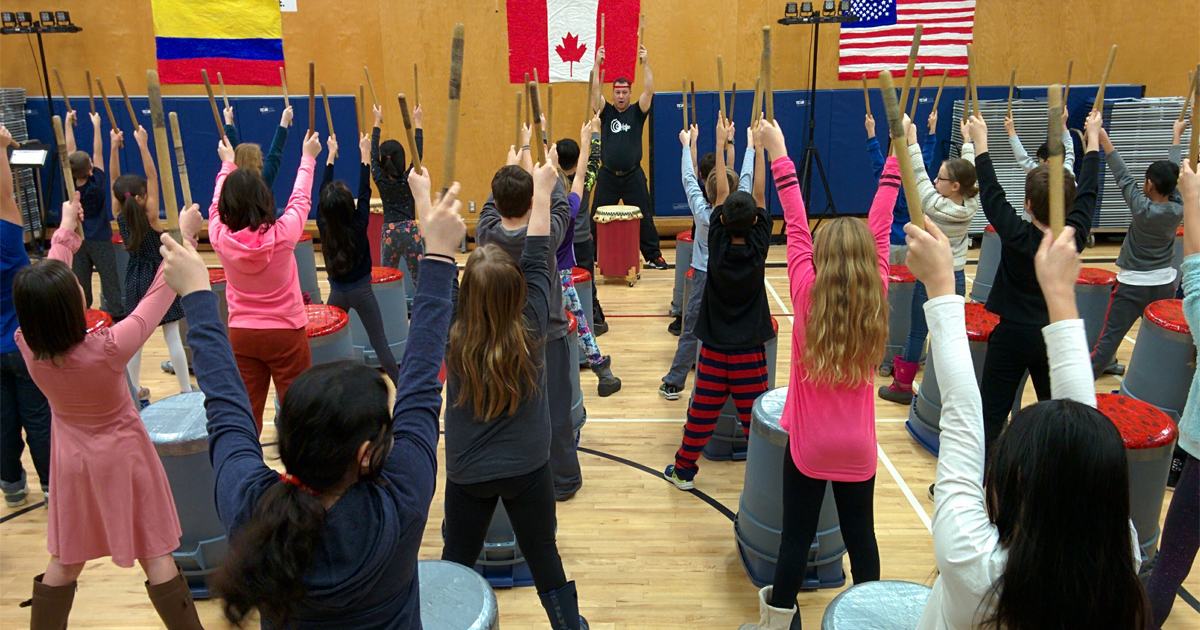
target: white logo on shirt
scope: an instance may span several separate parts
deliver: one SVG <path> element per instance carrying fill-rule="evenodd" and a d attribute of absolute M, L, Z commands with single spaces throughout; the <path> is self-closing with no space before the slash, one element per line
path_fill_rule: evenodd
<path fill-rule="evenodd" d="M 613 119 L 610 126 L 611 133 L 620 133 L 624 131 L 628 131 L 632 128 L 630 125 L 621 123 L 618 119 Z"/>

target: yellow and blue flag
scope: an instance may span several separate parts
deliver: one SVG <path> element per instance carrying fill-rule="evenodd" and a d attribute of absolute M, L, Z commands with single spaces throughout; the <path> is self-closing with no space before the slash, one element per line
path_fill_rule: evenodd
<path fill-rule="evenodd" d="M 220 71 L 225 82 L 230 84 L 276 86 L 282 84 L 278 68 L 284 65 L 280 6 L 278 0 L 152 0 L 155 29 L 158 71 L 161 83 L 178 84 L 197 84 L 202 82 L 200 69 L 207 69 L 210 76 Z"/>

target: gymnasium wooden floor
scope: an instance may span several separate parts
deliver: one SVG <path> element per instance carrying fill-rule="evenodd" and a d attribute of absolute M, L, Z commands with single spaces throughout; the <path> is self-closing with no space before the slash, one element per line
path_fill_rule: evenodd
<path fill-rule="evenodd" d="M 575 499 L 559 505 L 559 546 L 568 576 L 578 582 L 581 610 L 595 630 L 730 628 L 757 619 L 756 590 L 740 566 L 731 519 L 692 493 L 678 491 L 660 476 L 679 444 L 687 397 L 668 403 L 655 392 L 671 361 L 677 338 L 666 332 L 674 271 L 645 270 L 635 288 L 614 280 L 598 287 L 611 329 L 600 341 L 602 352 L 613 355 L 613 370 L 623 381 L 623 391 L 603 400 L 596 395 L 594 376 L 581 374 L 589 420 L 583 431 L 580 456 L 585 482 Z M 934 479 L 936 460 L 914 442 L 904 430 L 907 408 L 877 400 L 879 463 L 875 497 L 876 525 L 884 578 L 932 584 L 936 569 L 928 526 L 933 507 L 925 492 Z M 0 512 L 0 627 L 27 627 L 29 611 L 16 606 L 30 594 L 30 578 L 44 570 L 46 514 L 36 489 L 30 495 L 30 508 Z M 81 576 L 71 624 L 73 628 L 162 628 L 143 588 L 139 569 L 123 570 L 104 560 L 91 563 Z M 787 384 L 792 323 L 783 247 L 773 248 L 767 273 L 768 295 L 779 323 L 780 343 L 777 382 Z M 736 514 L 745 464 L 702 461 L 696 488 Z M 508 629 L 548 627 L 533 588 L 498 590 L 501 626 Z M 156 333 L 146 345 L 142 379 L 156 400 L 174 393 L 177 381 L 157 367 L 168 358 L 161 334 Z M 842 589 L 801 593 L 800 612 L 807 628 L 819 628 L 824 608 Z M 432 508 L 420 557 L 430 559 L 440 557 L 443 477 Z M 1200 628 L 1200 613 L 1179 597 L 1166 629 Z M 1113 269 L 1118 245 L 1103 244 L 1085 252 L 1086 265 Z M 203 622 L 210 628 L 227 628 L 214 601 L 199 602 Z M 1200 596 L 1200 572 L 1194 571 L 1184 585 L 1189 592 Z M 1097 391 L 1113 391 L 1120 384 L 1108 375 L 1097 382 Z M 1118 357 L 1125 364 L 1138 331 L 1132 330 Z M 268 424 L 262 442 L 274 442 L 274 428 Z M 1030 387 L 1026 389 L 1026 404 L 1035 400 Z M 672 263 L 675 252 L 668 248 L 663 255 Z M 1163 515 L 1173 494 L 1166 492 Z M 268 463 L 278 466 L 269 447 Z M 34 474 L 26 454 L 26 470 Z M 215 266 L 215 255 L 204 256 Z"/>

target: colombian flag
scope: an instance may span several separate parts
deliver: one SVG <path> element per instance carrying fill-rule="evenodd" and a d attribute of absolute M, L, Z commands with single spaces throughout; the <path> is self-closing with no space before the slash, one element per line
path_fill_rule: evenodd
<path fill-rule="evenodd" d="M 281 84 L 279 70 L 284 64 L 280 7 L 278 0 L 152 0 L 155 29 L 158 70 L 162 84 L 202 84 L 201 69 L 207 69 L 213 82 L 217 71 L 227 84 L 277 86 Z"/>

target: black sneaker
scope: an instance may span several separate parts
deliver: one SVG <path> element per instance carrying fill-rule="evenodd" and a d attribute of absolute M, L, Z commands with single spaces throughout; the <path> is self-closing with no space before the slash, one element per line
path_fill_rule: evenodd
<path fill-rule="evenodd" d="M 646 267 L 658 270 L 665 270 L 669 269 L 669 266 L 661 256 L 660 256 L 652 260 L 647 261 Z"/>
<path fill-rule="evenodd" d="M 669 333 L 677 337 L 681 335 L 682 323 L 682 316 L 676 316 L 671 324 L 669 324 L 667 329 Z"/>
<path fill-rule="evenodd" d="M 934 501 L 935 489 L 935 484 L 930 484 L 927 495 L 930 501 Z"/>
<path fill-rule="evenodd" d="M 1175 457 L 1172 460 L 1168 478 L 1167 481 L 1167 487 L 1173 490 L 1175 487 L 1183 471 L 1185 461 L 1183 458 Z"/>
<path fill-rule="evenodd" d="M 598 337 L 608 332 L 609 327 L 605 320 L 601 319 L 592 323 L 590 328 L 594 336 Z"/>
<path fill-rule="evenodd" d="M 657 392 L 666 399 L 672 401 L 680 399 L 680 390 L 679 388 L 667 383 L 663 383 Z"/>

